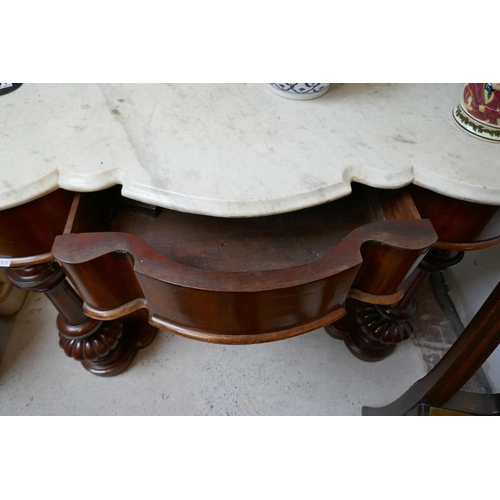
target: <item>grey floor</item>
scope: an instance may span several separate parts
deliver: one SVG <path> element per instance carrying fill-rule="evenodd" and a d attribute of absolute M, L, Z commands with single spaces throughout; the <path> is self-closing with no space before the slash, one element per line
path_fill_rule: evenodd
<path fill-rule="evenodd" d="M 406 342 L 390 358 L 378 363 L 365 363 L 354 358 L 341 341 L 333 339 L 321 330 L 280 342 L 249 346 L 224 346 L 208 344 L 161 332 L 153 344 L 140 352 L 127 372 L 112 378 L 97 377 L 84 370 L 79 363 L 67 357 L 59 347 L 55 327 L 56 313 L 49 301 L 42 295 L 30 294 L 20 312 L 13 316 L 0 317 L 0 415 L 360 415 L 362 405 L 377 406 L 386 404 L 398 397 L 427 371 L 421 348 L 413 341 Z"/>

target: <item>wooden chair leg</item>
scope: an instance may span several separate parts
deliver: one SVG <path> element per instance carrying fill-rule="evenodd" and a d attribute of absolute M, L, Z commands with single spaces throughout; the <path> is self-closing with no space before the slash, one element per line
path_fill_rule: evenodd
<path fill-rule="evenodd" d="M 497 413 L 495 409 L 498 404 L 498 399 L 494 397 L 486 398 L 480 396 L 472 398 L 457 394 L 463 386 L 481 366 L 500 343 L 500 283 L 499 283 L 462 334 L 434 368 L 423 378 L 414 384 L 405 394 L 389 405 L 379 408 L 363 407 L 362 415 L 385 416 L 415 414 L 419 412 L 414 409 L 421 405 L 444 408 L 450 403 L 450 409 L 456 408 L 458 403 L 461 412 L 474 414 L 474 404 L 481 399 L 483 408 L 488 408 L 491 414 Z"/>

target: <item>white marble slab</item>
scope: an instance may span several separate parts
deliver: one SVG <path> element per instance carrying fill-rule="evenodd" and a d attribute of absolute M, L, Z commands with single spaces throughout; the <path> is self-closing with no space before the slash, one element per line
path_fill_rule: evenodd
<path fill-rule="evenodd" d="M 311 206 L 349 195 L 351 180 L 382 188 L 395 188 L 414 183 L 453 197 L 500 206 L 500 146 L 469 136 L 454 124 L 452 112 L 460 97 L 460 84 L 334 84 L 326 96 L 310 101 L 292 101 L 275 96 L 262 84 L 160 84 L 144 85 L 122 84 L 25 84 L 17 91 L 0 97 L 0 210 L 19 205 L 61 187 L 70 190 L 91 192 L 121 183 L 124 196 L 178 210 L 218 216 L 248 216 L 273 214 Z"/>

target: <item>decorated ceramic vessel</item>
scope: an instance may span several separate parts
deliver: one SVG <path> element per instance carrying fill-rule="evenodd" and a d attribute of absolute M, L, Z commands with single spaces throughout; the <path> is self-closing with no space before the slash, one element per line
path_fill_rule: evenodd
<path fill-rule="evenodd" d="M 493 142 L 500 143 L 500 83 L 468 83 L 464 85 L 460 103 L 454 110 L 453 115 L 458 125 L 463 129 L 475 136 Z"/>
<path fill-rule="evenodd" d="M 22 85 L 22 83 L 0 83 L 0 96 L 7 94 L 14 91 Z"/>
<path fill-rule="evenodd" d="M 328 91 L 330 83 L 268 83 L 267 86 L 272 92 L 282 97 L 295 100 L 308 100 L 320 97 Z"/>

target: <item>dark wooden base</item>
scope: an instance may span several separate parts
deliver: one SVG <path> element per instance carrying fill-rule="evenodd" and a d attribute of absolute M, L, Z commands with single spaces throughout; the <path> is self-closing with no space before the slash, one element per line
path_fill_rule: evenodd
<path fill-rule="evenodd" d="M 398 304 L 386 306 L 368 304 L 350 299 L 346 303 L 347 316 L 334 324 L 324 328 L 330 336 L 344 341 L 350 352 L 359 359 L 369 362 L 381 361 L 393 353 L 398 344 L 408 339 L 414 330 L 414 319 L 418 305 L 414 299 L 403 307 L 397 307 Z"/>
<path fill-rule="evenodd" d="M 476 250 L 500 244 L 500 208 L 496 206 L 484 205 L 450 198 L 413 185 L 409 189 L 413 201 L 421 217 L 430 220 L 438 236 L 438 240 L 432 249 L 420 263 L 418 268 L 406 281 L 404 288 L 404 297 L 397 303 L 390 306 L 373 305 L 352 301 L 346 304 L 347 315 L 332 327 L 335 331 L 334 337 L 343 339 L 351 352 L 361 359 L 376 361 L 389 356 L 397 343 L 409 337 L 413 331 L 413 318 L 416 311 L 416 298 L 421 286 L 429 275 L 451 268 L 460 262 L 464 251 Z M 328 333 L 332 335 L 332 330 L 328 328 Z"/>
<path fill-rule="evenodd" d="M 404 297 L 394 305 L 378 305 L 368 304 L 355 300 L 346 301 L 347 316 L 334 325 L 328 327 L 327 332 L 334 338 L 343 339 L 350 352 L 363 361 L 379 361 L 388 357 L 395 349 L 398 344 L 410 338 L 414 330 L 414 319 L 417 312 L 417 302 L 416 297 L 422 285 L 429 275 L 452 267 L 459 263 L 463 257 L 463 252 L 441 250 L 432 248 L 428 253 L 404 285 Z"/>
<path fill-rule="evenodd" d="M 414 318 L 417 308 L 416 301 L 412 300 L 406 307 L 388 306 L 377 306 L 358 303 L 356 307 L 356 313 L 357 327 L 345 334 L 344 341 L 351 352 L 360 359 L 367 361 L 378 361 L 386 358 L 393 352 L 398 344 L 409 338 L 414 329 Z"/>
<path fill-rule="evenodd" d="M 130 366 L 138 351 L 149 346 L 153 341 L 156 335 L 157 329 L 147 323 L 147 317 L 143 318 L 139 321 L 129 317 L 121 321 L 103 322 L 109 330 L 111 324 L 114 331 L 120 329 L 121 336 L 117 342 L 116 347 L 112 348 L 108 354 L 101 358 L 96 360 L 88 360 L 82 361 L 82 366 L 91 373 L 101 376 L 113 376 L 118 375 L 123 372 Z"/>
<path fill-rule="evenodd" d="M 60 339 L 59 344 L 67 355 L 82 363 L 85 369 L 96 375 L 107 376 L 118 375 L 128 368 L 138 350 L 152 344 L 156 330 L 148 322 L 147 314 L 138 311 L 119 320 L 111 321 L 101 321 L 87 317 L 82 310 L 83 302 L 68 282 L 58 264 L 53 262 L 35 265 L 8 269 L 5 274 L 14 285 L 24 290 L 44 293 L 58 310 L 57 325 Z"/>
<path fill-rule="evenodd" d="M 334 325 L 329 325 L 325 327 L 325 331 L 333 338 L 340 340 L 344 340 L 346 346 L 353 355 L 362 360 L 368 362 L 375 362 L 386 358 L 395 350 L 396 346 L 394 345 L 381 345 L 380 343 L 372 342 L 367 338 L 357 334 L 357 329 L 353 328 L 351 332 L 338 330 Z"/>

